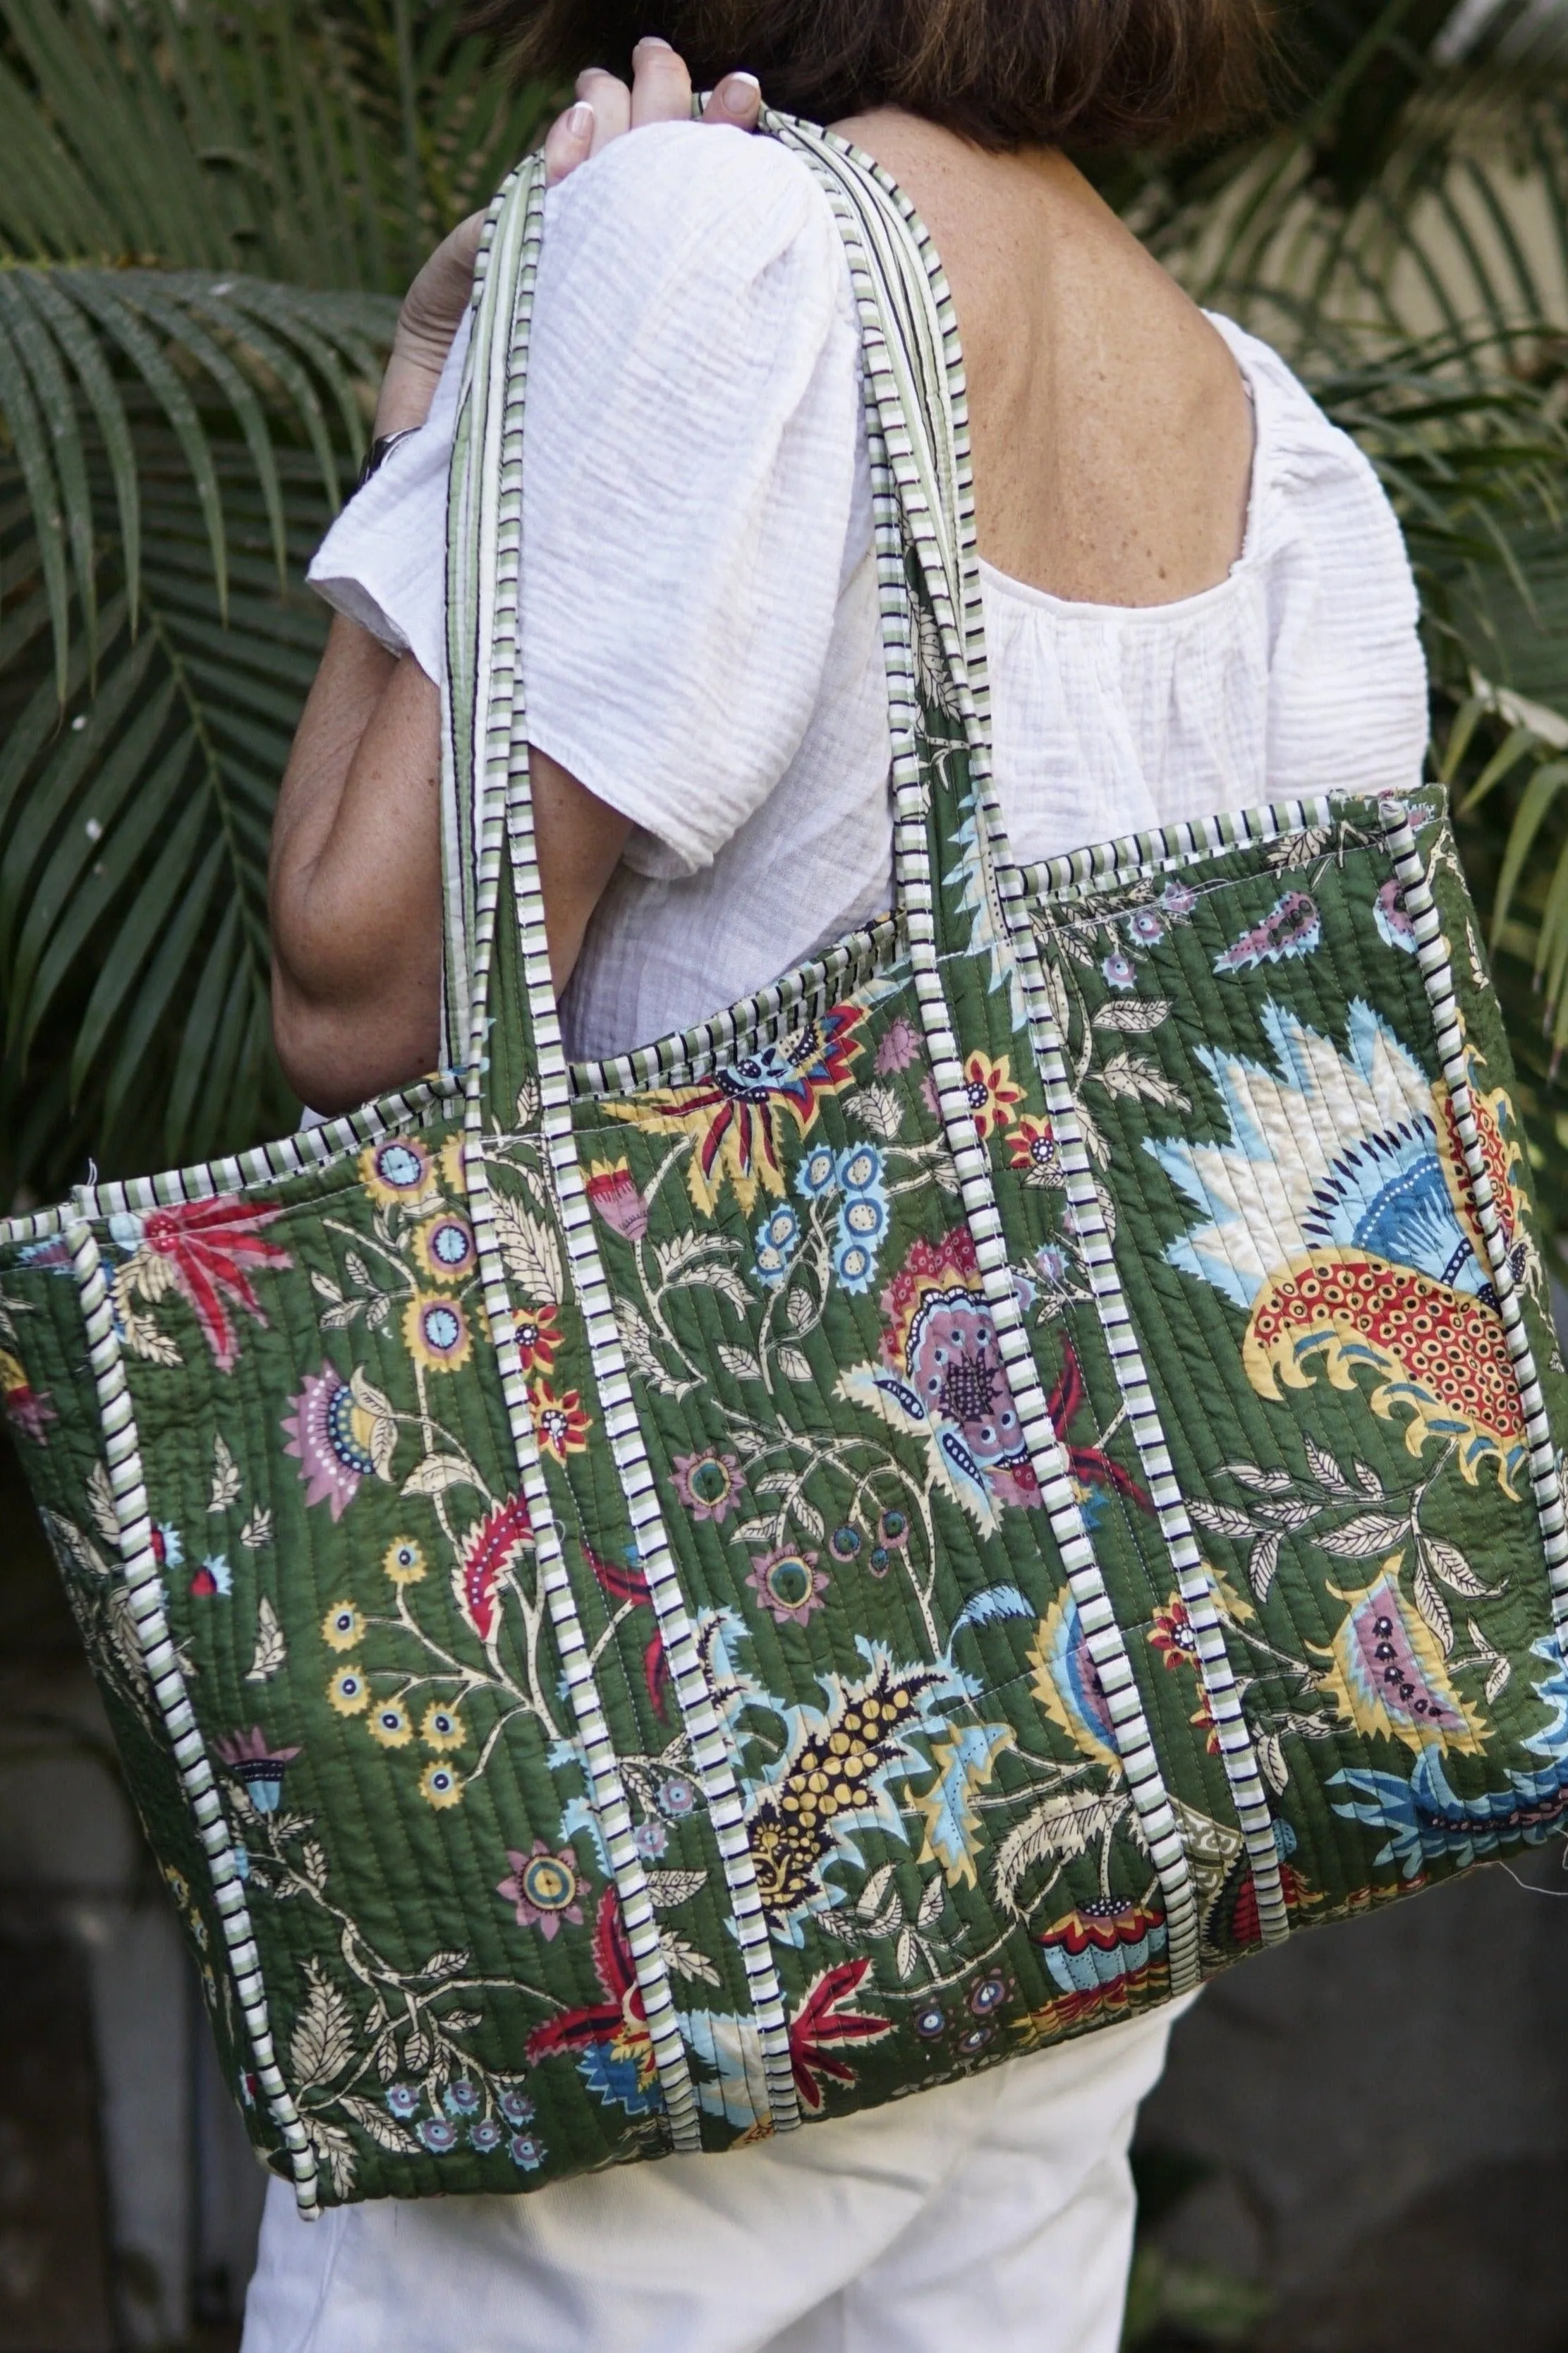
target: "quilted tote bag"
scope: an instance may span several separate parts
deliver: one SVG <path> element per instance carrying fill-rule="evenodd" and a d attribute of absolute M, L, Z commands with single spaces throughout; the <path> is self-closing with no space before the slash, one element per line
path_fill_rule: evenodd
<path fill-rule="evenodd" d="M 492 209 L 451 487 L 447 825 L 448 1076 L 279 1144 L 179 1175 L 95 1187 L 4 1229 L 2 1346 L 11 1418 L 254 2142 L 301 2203 L 524 2189 L 611 2162 L 742 2144 L 937 2084 L 1163 2004 L 1237 1958 L 1542 1840 L 1568 1807 L 1563 1505 L 1543 1383 L 1559 1381 L 1504 1039 L 1439 796 L 1341 796 L 1186 824 L 1020 870 L 994 800 L 960 356 L 937 258 L 897 190 L 840 142 L 771 117 L 824 185 L 845 237 L 862 322 L 892 742 L 897 902 L 888 916 L 695 1030 L 600 1066 L 568 1067 L 549 980 L 517 652 L 521 423 L 543 192 L 530 164 Z"/>

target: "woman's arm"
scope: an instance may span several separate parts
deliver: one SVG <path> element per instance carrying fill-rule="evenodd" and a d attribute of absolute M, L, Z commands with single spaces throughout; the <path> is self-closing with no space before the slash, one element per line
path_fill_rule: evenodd
<path fill-rule="evenodd" d="M 269 891 L 272 920 L 274 1038 L 285 1073 L 300 1098 L 324 1112 L 342 1111 L 435 1069 L 438 1059 L 442 946 L 439 691 L 410 655 L 396 659 L 354 622 L 337 617 L 296 739 L 275 818 Z M 541 751 L 531 753 L 535 827 L 554 986 L 559 996 L 574 967 L 588 922 L 618 860 L 631 826 Z"/>
<path fill-rule="evenodd" d="M 287 1078 L 303 1100 L 328 1113 L 349 1108 L 434 1070 L 438 1058 L 442 946 L 439 691 L 412 656 L 394 657 L 355 622 L 338 617 L 300 724 L 277 807 L 269 875 L 275 1043 Z M 587 924 L 620 856 L 631 825 L 536 747 L 531 757 L 535 827 L 554 986 L 559 996 L 574 968 Z M 377 436 L 423 423 L 470 286 L 479 216 L 455 231 L 419 273 L 404 307 L 375 419 Z M 638 49 L 633 90 L 596 71 L 581 79 L 579 102 L 557 121 L 544 145 L 551 179 L 558 180 L 627 128 L 689 116 L 691 92 L 683 65 L 665 43 L 647 42 Z M 706 119 L 750 128 L 761 101 L 754 79 L 737 74 L 721 84 Z"/>

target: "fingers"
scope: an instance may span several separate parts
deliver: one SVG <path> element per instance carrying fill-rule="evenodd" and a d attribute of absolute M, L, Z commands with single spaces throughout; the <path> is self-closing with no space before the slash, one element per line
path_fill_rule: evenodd
<path fill-rule="evenodd" d="M 601 69 L 589 69 L 577 78 L 576 102 L 557 119 L 543 142 L 547 185 L 553 185 L 629 130 L 658 122 L 690 120 L 692 106 L 691 82 L 683 60 L 667 42 L 650 36 L 636 46 L 632 88 Z M 708 100 L 701 120 L 750 132 L 756 130 L 762 106 L 762 91 L 754 75 L 736 71 L 723 78 Z"/>
<path fill-rule="evenodd" d="M 592 150 L 595 114 L 591 104 L 580 100 L 563 112 L 552 126 L 543 142 L 547 185 L 554 185 L 588 159 Z"/>
<path fill-rule="evenodd" d="M 692 92 L 690 79 L 683 60 L 668 43 L 653 36 L 639 41 L 633 53 L 634 76 L 631 96 L 630 122 L 632 129 L 657 122 L 689 121 L 692 113 Z"/>
<path fill-rule="evenodd" d="M 595 121 L 589 153 L 596 156 L 606 145 L 631 129 L 631 94 L 626 85 L 602 69 L 589 69 L 579 76 L 575 87 L 577 99 L 591 105 Z"/>
<path fill-rule="evenodd" d="M 702 119 L 706 122 L 718 122 L 751 132 L 756 129 L 762 107 L 761 87 L 755 76 L 743 72 L 734 72 L 728 75 L 718 84 L 707 101 Z"/>

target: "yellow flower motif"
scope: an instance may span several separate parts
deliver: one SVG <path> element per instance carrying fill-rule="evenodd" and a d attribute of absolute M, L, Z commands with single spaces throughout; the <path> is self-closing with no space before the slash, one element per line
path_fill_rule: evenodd
<path fill-rule="evenodd" d="M 393 1135 L 365 1147 L 359 1155 L 360 1176 L 371 1197 L 384 1207 L 415 1208 L 432 1191 L 432 1160 L 427 1147 L 414 1139 Z"/>
<path fill-rule="evenodd" d="M 163 1874 L 177 1905 L 184 1911 L 190 1904 L 190 1891 L 188 1883 L 183 1873 L 172 1866 L 164 1866 Z"/>
<path fill-rule="evenodd" d="M 399 1537 L 390 1546 L 384 1556 L 383 1566 L 384 1573 L 395 1585 L 404 1586 L 419 1581 L 426 1575 L 426 1566 L 423 1549 L 417 1542 L 408 1537 Z"/>
<path fill-rule="evenodd" d="M 362 1714 L 369 1704 L 370 1693 L 367 1681 L 358 1664 L 351 1664 L 339 1670 L 330 1682 L 327 1688 L 329 1700 L 335 1710 L 346 1717 Z"/>
<path fill-rule="evenodd" d="M 431 1371 L 453 1371 L 467 1363 L 472 1351 L 468 1322 L 460 1303 L 437 1294 L 415 1293 L 404 1312 L 403 1329 L 405 1342 L 416 1362 Z"/>
<path fill-rule="evenodd" d="M 464 1154 L 463 1134 L 460 1129 L 442 1145 L 438 1157 L 438 1168 L 441 1180 L 447 1191 L 466 1199 L 468 1188 Z"/>
<path fill-rule="evenodd" d="M 415 1257 L 426 1275 L 435 1284 L 458 1286 L 473 1272 L 478 1260 L 474 1233 L 468 1219 L 453 1211 L 443 1211 L 416 1227 L 413 1239 Z"/>
<path fill-rule="evenodd" d="M 366 1729 L 380 1745 L 389 1749 L 399 1748 L 408 1744 L 413 1737 L 413 1725 L 407 1712 L 399 1702 L 388 1700 L 376 1704 L 368 1720 Z"/>
<path fill-rule="evenodd" d="M 356 1647 L 363 1630 L 363 1619 L 353 1603 L 345 1599 L 332 1606 L 321 1622 L 321 1633 L 326 1642 L 335 1651 L 345 1651 Z"/>
<path fill-rule="evenodd" d="M 434 1809 L 444 1810 L 460 1803 L 464 1783 L 456 1769 L 443 1759 L 430 1764 L 421 1776 L 418 1787 L 420 1794 Z"/>
<path fill-rule="evenodd" d="M 467 1736 L 457 1710 L 435 1703 L 426 1712 L 420 1727 L 421 1736 L 426 1746 L 440 1752 L 461 1746 Z"/>

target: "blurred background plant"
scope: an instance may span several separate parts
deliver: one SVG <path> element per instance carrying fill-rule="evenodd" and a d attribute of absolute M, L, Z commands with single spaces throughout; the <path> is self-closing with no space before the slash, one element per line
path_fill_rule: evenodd
<path fill-rule="evenodd" d="M 264 860 L 272 798 L 324 629 L 301 567 L 355 471 L 398 292 L 433 241 L 487 195 L 539 130 L 548 93 L 512 87 L 451 5 L 381 0 L 0 0 L 0 1205 L 51 1198 L 85 1172 L 128 1173 L 231 1150 L 295 1121 L 268 1038 Z M 1568 479 L 1568 46 L 1553 0 L 1283 0 L 1278 121 L 1215 152 L 1095 163 L 1104 188 L 1194 291 L 1276 340 L 1377 464 L 1401 512 L 1421 576 L 1432 669 L 1435 758 L 1458 792 L 1466 854 L 1489 915 L 1552 1234 L 1568 1225 L 1568 1112 L 1550 1085 L 1568 1015 L 1568 549 L 1558 500 Z"/>
<path fill-rule="evenodd" d="M 485 198 L 541 128 L 552 94 L 512 86 L 449 4 L 368 0 L 0 0 L 0 1206 L 53 1198 L 87 1171 L 129 1174 L 233 1150 L 295 1123 L 268 1042 L 264 871 L 271 804 L 326 625 L 302 569 L 357 470 L 400 290 L 437 237 Z M 1279 102 L 1270 126 L 1197 153 L 1090 160 L 1104 191 L 1197 296 L 1275 341 L 1378 467 L 1403 519 L 1421 582 L 1431 675 L 1434 765 L 1455 789 L 1462 850 L 1482 905 L 1519 1064 L 1548 1242 L 1568 1234 L 1568 1098 L 1553 1082 L 1568 1031 L 1568 0 L 1279 0 Z M 0 1435 L 0 1657 L 22 1694 L 0 1728 L 0 1767 L 17 1772 L 51 1743 L 102 1772 L 68 1620 Z M 1237 2345 L 1271 2327 L 1266 2293 L 1183 2252 L 1183 2221 L 1205 2170 L 1173 2149 L 1145 2154 L 1128 2346 Z M 94 1984 L 98 2037 L 130 1978 L 117 1928 Z M 142 2107 L 124 2165 L 110 2156 L 115 2200 L 151 2185 Z M 208 2299 L 216 2328 L 249 2257 L 236 2246 L 187 2266 L 235 2278 Z M 166 2324 L 134 2313 L 113 2286 L 125 2342 L 168 2342 Z M 157 2232 L 119 2214 L 116 2264 Z M 61 2246 L 82 2237 L 82 2212 L 61 2200 Z M 58 2137 L 53 2079 L 37 2130 Z"/>

